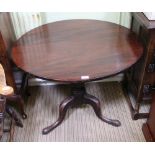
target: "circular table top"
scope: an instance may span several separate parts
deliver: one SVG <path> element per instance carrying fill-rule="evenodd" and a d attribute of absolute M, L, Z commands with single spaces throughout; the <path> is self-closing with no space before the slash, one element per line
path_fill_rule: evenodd
<path fill-rule="evenodd" d="M 113 23 L 95 20 L 65 20 L 56 22 L 55 22 L 38 27 L 28 32 L 18 39 L 14 46 L 12 50 L 12 58 L 16 65 L 23 70 L 38 77 L 50 80 L 54 80 L 64 82 L 75 82 L 88 81 L 95 80 L 111 76 L 120 72 L 128 68 L 135 63 L 141 57 L 143 50 L 142 45 L 139 43 L 135 34 L 130 32 L 130 30 L 122 26 Z"/>

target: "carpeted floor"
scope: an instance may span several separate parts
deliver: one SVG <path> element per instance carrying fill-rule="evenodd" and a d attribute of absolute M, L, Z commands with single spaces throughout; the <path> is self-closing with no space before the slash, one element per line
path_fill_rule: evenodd
<path fill-rule="evenodd" d="M 55 142 L 59 141 L 74 142 L 88 142 L 111 141 L 116 142 L 121 141 L 125 142 L 126 141 L 131 142 L 135 141 L 140 142 L 145 140 L 141 130 L 142 124 L 147 120 L 143 119 L 135 121 L 132 121 L 130 111 L 122 90 L 120 84 L 116 82 L 112 82 L 108 83 L 91 83 L 86 85 L 87 91 L 91 94 L 99 98 L 101 102 L 102 110 L 102 114 L 110 118 L 119 119 L 122 123 L 121 127 L 114 127 L 103 122 L 97 118 L 93 110 L 90 106 L 81 107 L 77 108 L 73 108 L 68 111 L 65 121 L 57 128 L 47 135 L 42 135 L 42 129 L 52 123 L 57 119 L 58 115 L 58 111 L 59 103 L 65 98 L 69 95 L 70 89 L 68 85 L 33 87 L 30 88 L 31 95 L 28 100 L 26 107 L 26 112 L 28 115 L 28 119 L 24 120 L 24 128 L 20 128 L 16 127 L 15 132 L 14 141 L 19 142 L 29 141 L 34 141 L 36 142 L 41 141 L 46 142 L 51 141 Z"/>

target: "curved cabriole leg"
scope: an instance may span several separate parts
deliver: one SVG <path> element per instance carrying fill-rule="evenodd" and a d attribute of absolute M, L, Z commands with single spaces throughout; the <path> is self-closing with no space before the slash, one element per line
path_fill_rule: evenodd
<path fill-rule="evenodd" d="M 97 98 L 91 95 L 87 94 L 85 94 L 84 97 L 84 99 L 86 103 L 87 104 L 91 105 L 93 107 L 94 111 L 98 118 L 107 123 L 117 127 L 121 125 L 120 121 L 119 120 L 115 120 L 107 118 L 103 116 L 101 111 L 100 102 Z"/>
<path fill-rule="evenodd" d="M 12 107 L 8 105 L 6 105 L 6 111 L 14 120 L 17 126 L 22 127 L 23 127 L 23 125 L 21 121 L 18 117 L 16 113 Z"/>
<path fill-rule="evenodd" d="M 24 101 L 20 95 L 18 95 L 19 101 L 17 102 L 20 109 L 21 114 L 23 119 L 26 119 L 27 117 L 27 116 L 24 110 Z"/>
<path fill-rule="evenodd" d="M 59 107 L 59 116 L 56 122 L 51 125 L 47 127 L 42 130 L 42 134 L 47 134 L 61 124 L 65 117 L 66 113 L 68 109 L 68 107 L 69 109 L 74 101 L 75 97 L 74 96 L 70 96 L 72 97 L 69 97 L 63 101 L 61 103 Z"/>
<path fill-rule="evenodd" d="M 19 109 L 23 119 L 26 119 L 27 117 L 27 116 L 24 110 L 24 102 L 21 96 L 19 95 L 14 94 L 13 96 L 7 97 L 7 99 L 11 101 L 15 101 L 18 105 Z"/>

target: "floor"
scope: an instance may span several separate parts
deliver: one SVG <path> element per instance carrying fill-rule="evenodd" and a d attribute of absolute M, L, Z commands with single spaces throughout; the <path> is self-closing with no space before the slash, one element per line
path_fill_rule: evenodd
<path fill-rule="evenodd" d="M 120 83 L 116 82 L 109 82 L 105 83 L 90 83 L 86 85 L 87 92 L 99 98 L 101 102 L 102 112 L 105 116 L 112 118 L 117 119 L 121 121 L 121 127 L 114 127 L 103 122 L 97 118 L 94 112 L 90 106 L 82 106 L 78 108 L 73 108 L 68 111 L 65 121 L 57 128 L 47 135 L 42 135 L 42 129 L 49 125 L 57 119 L 58 115 L 58 110 L 59 104 L 63 99 L 69 95 L 70 89 L 69 85 L 48 86 L 36 87 L 31 87 L 30 90 L 31 95 L 28 99 L 26 106 L 26 113 L 28 114 L 28 118 L 23 121 L 24 125 L 24 128 L 20 128 L 16 127 L 15 130 L 14 141 L 19 142 L 59 142 L 57 141 L 66 142 L 121 142 L 141 142 L 145 141 L 143 134 L 141 129 L 142 125 L 146 120 L 142 119 L 135 121 L 132 120 L 128 104 L 122 90 Z M 2 141 L 8 140 L 5 135 Z"/>

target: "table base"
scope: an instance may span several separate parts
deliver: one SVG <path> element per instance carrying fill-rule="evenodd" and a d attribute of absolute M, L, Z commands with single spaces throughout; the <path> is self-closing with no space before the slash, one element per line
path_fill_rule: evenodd
<path fill-rule="evenodd" d="M 72 89 L 71 92 L 71 96 L 70 96 L 63 101 L 61 103 L 59 107 L 59 116 L 56 122 L 51 125 L 47 127 L 42 130 L 42 134 L 47 134 L 53 130 L 54 129 L 61 124 L 65 117 L 66 113 L 69 108 L 78 106 L 84 104 L 86 104 L 91 105 L 94 110 L 95 113 L 98 118 L 107 123 L 117 127 L 121 125 L 121 124 L 119 120 L 115 120 L 107 118 L 103 116 L 101 111 L 100 102 L 97 98 L 87 93 L 85 88 L 84 85 L 85 84 L 75 84 Z"/>

